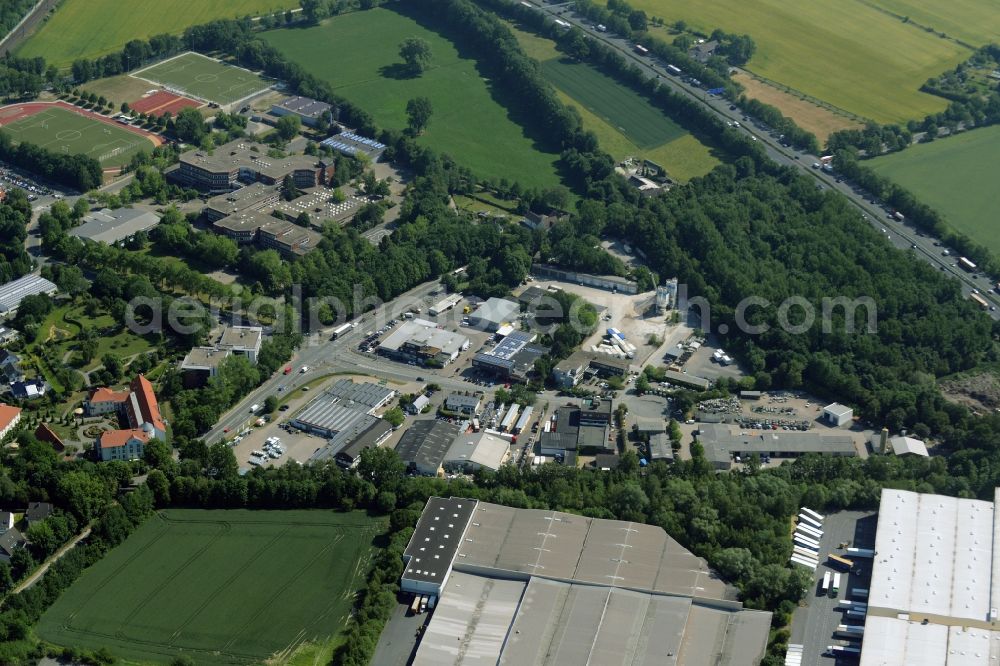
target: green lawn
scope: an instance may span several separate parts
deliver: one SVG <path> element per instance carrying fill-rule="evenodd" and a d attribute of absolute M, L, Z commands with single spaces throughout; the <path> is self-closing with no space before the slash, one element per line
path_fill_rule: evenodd
<path fill-rule="evenodd" d="M 180 33 L 188 27 L 203 24 L 216 19 L 265 14 L 273 11 L 299 7 L 299 0 L 145 0 L 123 4 L 118 0 L 64 0 L 54 14 L 32 38 L 18 51 L 18 55 L 28 57 L 43 56 L 49 62 L 61 67 L 69 66 L 76 58 L 93 58 L 119 50 L 130 40 L 165 33 Z"/>
<path fill-rule="evenodd" d="M 146 137 L 109 122 L 104 122 L 59 106 L 50 106 L 39 112 L 4 125 L 2 129 L 16 142 L 27 142 L 41 146 L 51 151 L 86 155 L 95 159 L 106 167 L 127 164 L 136 153 L 143 151 L 149 151 L 154 147 L 152 141 Z"/>
<path fill-rule="evenodd" d="M 627 157 L 645 158 L 665 167 L 673 178 L 683 181 L 706 174 L 719 163 L 711 150 L 653 106 L 642 96 L 587 65 L 560 59 L 550 59 L 542 63 L 542 73 L 556 88 L 564 104 L 577 107 L 586 128 L 597 134 L 600 146 L 618 160 Z"/>
<path fill-rule="evenodd" d="M 586 64 L 574 63 L 560 59 L 543 62 L 542 69 L 545 78 L 596 115 L 615 127 L 638 147 L 648 149 L 676 139 L 685 134 L 684 130 L 649 104 L 647 100 Z"/>
<path fill-rule="evenodd" d="M 458 162 L 482 176 L 513 179 L 535 186 L 551 186 L 559 183 L 555 165 L 558 154 L 541 151 L 518 123 L 513 120 L 507 108 L 492 96 L 490 86 L 477 69 L 475 61 L 460 54 L 449 40 L 407 17 L 385 8 L 340 15 L 315 27 L 272 31 L 264 34 L 265 39 L 308 71 L 332 84 L 336 92 L 368 111 L 380 126 L 402 129 L 407 125 L 405 110 L 408 99 L 419 96 L 427 96 L 433 104 L 433 115 L 420 140 L 438 151 L 452 155 Z M 416 79 L 404 74 L 398 52 L 398 45 L 407 37 L 420 37 L 430 43 L 433 57 L 430 69 Z"/>
<path fill-rule="evenodd" d="M 44 641 L 87 648 L 108 647 L 117 655 L 134 662 L 165 662 L 179 654 L 187 654 L 198 664 L 258 664 L 279 653 L 287 654 L 306 641 L 326 641 L 344 628 L 355 592 L 362 586 L 374 538 L 382 525 L 360 512 L 345 514 L 323 511 L 177 510 L 162 511 L 80 577 L 41 618 L 36 631 Z"/>
<path fill-rule="evenodd" d="M 1000 228 L 996 220 L 996 157 L 1000 152 L 1000 126 L 992 126 L 963 133 L 953 137 L 911 147 L 902 152 L 877 158 L 867 163 L 877 172 L 894 180 L 910 190 L 922 201 L 941 212 L 951 226 L 1000 255 Z"/>
<path fill-rule="evenodd" d="M 256 74 L 241 68 L 226 64 L 194 52 L 187 52 L 132 73 L 131 76 L 163 85 L 173 91 L 203 100 L 223 104 L 230 104 L 267 88 L 270 84 Z"/>
<path fill-rule="evenodd" d="M 87 371 L 95 369 L 101 364 L 101 358 L 106 354 L 111 353 L 123 359 L 152 350 L 153 344 L 144 338 L 126 329 L 120 327 L 109 313 L 103 312 L 94 316 L 87 315 L 82 306 L 72 305 L 63 305 L 52 311 L 39 329 L 35 344 L 55 347 L 55 357 L 60 360 L 69 352 L 75 352 L 78 348 L 77 337 L 82 328 L 97 332 L 97 351 L 93 359 L 80 369 Z"/>
<path fill-rule="evenodd" d="M 557 95 L 563 104 L 577 108 L 586 129 L 596 133 L 601 148 L 618 160 L 628 157 L 648 159 L 665 167 L 672 177 L 682 182 L 707 173 L 720 163 L 711 150 L 653 107 L 639 95 L 589 66 L 560 61 L 563 56 L 551 40 L 520 29 L 515 25 L 507 23 L 525 54 L 540 62 L 544 76 L 556 89 Z M 652 138 L 643 146 L 637 140 L 644 136 Z"/>
<path fill-rule="evenodd" d="M 873 0 L 873 5 L 900 16 L 908 17 L 914 22 L 977 46 L 992 42 L 1000 42 L 1000 13 L 994 0 L 949 0 L 945 2 L 938 0 Z"/>
<path fill-rule="evenodd" d="M 936 36 L 878 10 L 861 0 L 816 0 L 812 2 L 788 2 L 784 0 L 758 0 L 748 5 L 744 0 L 715 0 L 711 2 L 692 2 L 688 0 L 635 0 L 630 4 L 670 23 L 680 20 L 709 34 L 715 28 L 752 35 L 758 49 L 747 69 L 856 114 L 882 122 L 896 122 L 943 110 L 948 101 L 918 91 L 923 82 L 965 60 L 971 53 L 954 42 Z M 892 3 L 939 7 L 941 13 L 951 13 L 953 3 L 933 3 L 929 0 L 887 0 Z M 995 5 L 988 0 L 959 0 L 960 4 L 993 11 L 992 24 L 997 22 Z"/>

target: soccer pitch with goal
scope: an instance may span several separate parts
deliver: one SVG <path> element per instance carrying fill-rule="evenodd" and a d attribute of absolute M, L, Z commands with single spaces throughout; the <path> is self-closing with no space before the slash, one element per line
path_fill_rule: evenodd
<path fill-rule="evenodd" d="M 113 167 L 128 163 L 135 154 L 143 150 L 151 151 L 155 144 L 149 138 L 109 122 L 102 121 L 79 112 L 57 106 L 51 106 L 33 114 L 20 118 L 2 126 L 2 130 L 10 135 L 15 142 L 24 142 L 36 144 L 50 151 L 72 154 L 84 154 L 97 160 L 104 167 Z"/>
<path fill-rule="evenodd" d="M 258 75 L 248 70 L 233 66 L 193 52 L 187 52 L 133 73 L 132 76 L 162 85 L 169 90 L 188 96 L 225 105 L 238 101 L 268 88 L 270 84 Z"/>

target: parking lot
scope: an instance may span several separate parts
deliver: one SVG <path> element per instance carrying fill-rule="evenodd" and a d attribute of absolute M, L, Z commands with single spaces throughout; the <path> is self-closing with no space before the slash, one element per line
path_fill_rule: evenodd
<path fill-rule="evenodd" d="M 823 535 L 820 540 L 820 564 L 813 577 L 813 584 L 800 606 L 793 615 L 790 644 L 803 645 L 802 666 L 829 666 L 842 663 L 857 663 L 857 658 L 839 659 L 825 652 L 829 645 L 859 645 L 858 641 L 844 639 L 834 635 L 839 624 L 864 625 L 863 619 L 849 619 L 839 601 L 859 598 L 850 594 L 854 588 L 869 589 L 870 585 L 872 560 L 847 556 L 843 547 L 874 548 L 877 513 L 845 511 L 827 515 L 823 523 Z M 827 565 L 827 556 L 832 553 L 847 557 L 854 562 L 854 567 L 849 574 L 842 572 L 843 578 L 838 595 L 833 596 L 820 594 L 820 585 L 825 573 L 840 571 Z"/>
<path fill-rule="evenodd" d="M 8 189 L 16 187 L 24 190 L 28 196 L 29 201 L 34 201 L 43 196 L 55 195 L 57 199 L 63 196 L 58 193 L 54 193 L 51 189 L 40 184 L 31 178 L 23 175 L 14 170 L 4 167 L 0 167 L 0 189 Z"/>
<path fill-rule="evenodd" d="M 745 376 L 737 362 L 733 362 L 728 365 L 724 365 L 716 361 L 712 356 L 718 347 L 712 346 L 710 342 L 703 345 L 693 353 L 684 366 L 684 370 L 690 374 L 714 381 L 723 378 L 741 379 Z"/>
<path fill-rule="evenodd" d="M 337 380 L 349 378 L 357 382 L 372 381 L 371 377 L 339 375 L 322 378 L 297 373 L 289 376 L 289 392 L 286 397 L 283 391 L 277 395 L 284 398 L 281 408 L 272 415 L 271 421 L 261 426 L 252 425 L 258 420 L 248 412 L 246 428 L 234 433 L 232 439 L 235 457 L 241 469 L 251 469 L 250 460 L 254 451 L 264 451 L 265 442 L 272 437 L 278 437 L 284 453 L 276 458 L 268 457 L 266 464 L 280 466 L 291 460 L 305 463 L 319 449 L 328 444 L 326 439 L 284 425 L 328 384 Z M 418 389 L 418 384 L 410 385 L 391 386 L 399 392 L 412 392 Z M 297 388 L 290 388 L 294 381 Z M 394 400 L 386 408 L 395 405 Z"/>

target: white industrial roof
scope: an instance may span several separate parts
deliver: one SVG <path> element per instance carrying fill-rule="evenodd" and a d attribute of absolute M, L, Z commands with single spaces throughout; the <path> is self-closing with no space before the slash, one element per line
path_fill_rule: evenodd
<path fill-rule="evenodd" d="M 981 666 L 996 664 L 1000 659 L 1000 633 L 983 629 L 918 622 L 905 619 L 869 615 L 865 628 L 865 636 L 873 638 L 864 642 L 860 666 Z"/>
<path fill-rule="evenodd" d="M 833 403 L 823 408 L 825 413 L 833 414 L 839 416 L 847 414 L 852 413 L 852 408 L 838 403 Z"/>
<path fill-rule="evenodd" d="M 29 274 L 0 286 L 0 315 L 15 311 L 26 296 L 45 293 L 54 294 L 57 290 L 56 285 L 39 275 Z"/>
<path fill-rule="evenodd" d="M 926 446 L 924 442 L 910 437 L 901 436 L 892 438 L 889 441 L 895 455 L 913 454 L 926 457 L 929 455 Z"/>
<path fill-rule="evenodd" d="M 986 620 L 990 610 L 990 588 L 993 560 L 994 506 L 988 502 L 886 489 L 882 493 L 869 604 L 875 607 L 968 620 Z"/>
<path fill-rule="evenodd" d="M 432 322 L 421 319 L 415 319 L 404 322 L 399 328 L 384 339 L 380 346 L 383 350 L 395 352 L 408 342 L 415 345 L 422 346 L 434 347 L 448 354 L 453 354 L 459 351 L 469 342 L 466 336 L 439 328 Z"/>
<path fill-rule="evenodd" d="M 437 666 L 441 664 L 496 665 L 526 585 L 524 581 L 510 581 L 453 572 L 434 611 L 433 618 L 420 642 L 412 666 Z"/>
<path fill-rule="evenodd" d="M 461 434 L 454 440 L 444 459 L 444 463 L 473 463 L 496 471 L 503 463 L 509 451 L 509 443 L 505 440 L 484 432 L 470 435 Z"/>
<path fill-rule="evenodd" d="M 470 320 L 477 325 L 483 325 L 487 324 L 498 325 L 512 320 L 519 313 L 519 306 L 516 302 L 500 298 L 492 297 L 485 302 L 470 316 Z"/>
<path fill-rule="evenodd" d="M 922 666 L 944 666 L 946 662 L 948 627 L 941 625 L 916 623 L 889 617 L 881 617 L 869 615 L 865 627 L 865 634 L 868 639 L 864 641 L 860 666 L 887 666 L 891 665 Z"/>

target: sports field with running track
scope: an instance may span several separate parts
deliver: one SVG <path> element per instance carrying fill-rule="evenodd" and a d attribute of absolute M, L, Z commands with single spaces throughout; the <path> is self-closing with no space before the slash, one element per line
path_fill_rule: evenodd
<path fill-rule="evenodd" d="M 43 640 L 62 645 L 94 649 L 105 646 L 128 661 L 165 662 L 183 653 L 199 664 L 260 664 L 272 656 L 290 654 L 301 642 L 326 640 L 344 628 L 356 591 L 363 586 L 375 537 L 385 526 L 361 512 L 210 510 L 163 510 L 141 526 L 133 535 L 83 574 L 41 618 L 36 631 Z"/>
<path fill-rule="evenodd" d="M 104 167 L 116 167 L 129 162 L 134 154 L 144 150 L 150 152 L 155 146 L 153 139 L 145 133 L 118 125 L 109 119 L 98 118 L 91 114 L 60 104 L 11 105 L 0 110 L 0 129 L 10 135 L 14 141 L 32 143 L 51 151 L 72 154 L 83 154 L 95 159 Z"/>

